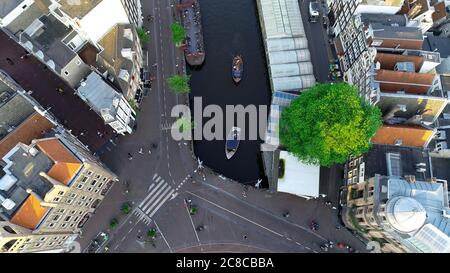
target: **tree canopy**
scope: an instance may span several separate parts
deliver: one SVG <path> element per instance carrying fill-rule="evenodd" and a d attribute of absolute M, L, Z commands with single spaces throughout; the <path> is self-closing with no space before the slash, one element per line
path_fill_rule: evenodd
<path fill-rule="evenodd" d="M 184 27 L 178 22 L 174 22 L 176 23 L 172 23 L 170 27 L 171 29 L 172 34 L 172 38 L 175 44 L 178 45 L 185 39 L 186 35 L 186 33 Z"/>
<path fill-rule="evenodd" d="M 136 30 L 139 38 L 140 40 L 141 46 L 143 46 L 149 42 L 150 38 L 150 37 L 147 32 L 144 28 L 137 28 Z"/>
<path fill-rule="evenodd" d="M 170 77 L 167 80 L 168 85 L 171 90 L 176 93 L 189 93 L 190 91 L 189 80 L 190 82 L 190 76 L 184 75 L 174 75 Z"/>
<path fill-rule="evenodd" d="M 336 163 L 344 163 L 350 155 L 358 155 L 367 151 L 370 145 L 370 140 L 381 125 L 381 111 L 376 107 L 370 105 L 359 96 L 356 87 L 344 83 L 336 84 L 318 84 L 303 93 L 287 107 L 283 110 L 279 130 L 281 143 L 292 153 L 301 160 L 307 163 L 329 166 Z"/>

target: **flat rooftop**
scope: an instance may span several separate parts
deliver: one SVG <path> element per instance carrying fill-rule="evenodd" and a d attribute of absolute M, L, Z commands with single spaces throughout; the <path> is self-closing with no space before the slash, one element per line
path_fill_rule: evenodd
<path fill-rule="evenodd" d="M 104 0 L 91 0 L 87 1 L 81 0 L 60 0 L 59 3 L 62 7 L 60 9 L 70 16 L 74 18 L 76 17 L 77 18 L 81 19 L 100 3 Z"/>
<path fill-rule="evenodd" d="M 19 95 L 15 95 L 7 101 L 3 103 L 0 102 L 0 140 L 13 130 L 29 117 L 29 116 L 35 112 L 33 107 L 26 99 Z"/>
<path fill-rule="evenodd" d="M 16 8 L 17 6 L 23 2 L 23 0 L 2 0 L 4 1 L 0 1 L 0 19 L 3 18 Z"/>

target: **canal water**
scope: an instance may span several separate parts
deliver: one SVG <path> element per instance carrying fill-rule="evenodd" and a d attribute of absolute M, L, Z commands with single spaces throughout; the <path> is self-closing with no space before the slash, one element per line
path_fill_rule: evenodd
<path fill-rule="evenodd" d="M 193 105 L 193 97 L 202 97 L 203 108 L 210 104 L 217 104 L 224 110 L 226 105 L 264 105 L 269 106 L 271 99 L 271 95 L 262 37 L 259 22 L 256 4 L 255 0 L 200 0 L 206 56 L 205 63 L 199 68 L 188 68 L 188 72 L 191 76 L 191 85 L 192 91 L 190 95 L 191 108 Z M 260 153 L 260 145 L 263 140 L 247 140 L 241 141 L 238 151 L 233 158 L 227 160 L 225 156 L 225 140 L 197 140 L 194 144 L 195 153 L 203 162 L 207 166 L 217 172 L 242 183 L 253 183 L 263 176 L 263 172 Z M 231 74 L 232 58 L 239 53 L 244 59 L 244 76 L 242 81 L 236 86 L 232 80 Z M 228 133 L 224 128 L 224 139 Z M 203 124 L 210 119 L 203 118 Z"/>

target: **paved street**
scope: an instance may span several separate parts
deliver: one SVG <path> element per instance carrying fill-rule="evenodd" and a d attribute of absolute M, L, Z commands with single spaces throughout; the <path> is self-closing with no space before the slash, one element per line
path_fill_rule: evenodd
<path fill-rule="evenodd" d="M 61 124 L 72 130 L 72 134 L 76 136 L 94 152 L 104 145 L 113 136 L 113 131 L 111 127 L 106 125 L 99 115 L 89 108 L 89 106 L 79 98 L 71 87 L 33 56 L 23 59 L 20 58 L 26 53 L 24 49 L 12 39 L 2 31 L 0 31 L 0 69 L 4 70 L 12 78 L 25 90 L 29 92 L 34 99 L 53 114 Z M 7 57 L 13 61 L 12 65 L 7 63 Z M 58 87 L 65 91 L 62 93 L 57 91 Z"/>
<path fill-rule="evenodd" d="M 329 65 L 334 59 L 328 40 L 327 30 L 323 24 L 323 17 L 324 13 L 322 8 L 320 12 L 319 19 L 315 22 L 309 22 L 309 3 L 314 1 L 312 0 L 299 0 L 300 9 L 306 34 L 307 36 L 309 49 L 311 53 L 311 58 L 314 68 L 314 72 L 316 79 L 320 82 L 328 82 Z M 321 1 L 318 1 L 320 6 L 322 7 Z"/>
<path fill-rule="evenodd" d="M 172 43 L 169 27 L 173 17 L 170 1 L 143 1 L 144 17 L 150 14 L 155 16 L 153 22 L 145 22 L 145 28 L 150 30 L 151 41 L 146 47 L 149 51 L 149 66 L 156 77 L 151 91 L 141 105 L 142 110 L 138 115 L 138 127 L 134 134 L 117 139 L 115 144 L 101 154 L 102 159 L 120 178 L 120 182 L 115 185 L 85 226 L 83 234 L 79 240 L 83 250 L 87 248 L 93 238 L 103 229 L 112 236 L 107 244 L 109 252 L 320 252 L 319 246 L 327 240 L 347 243 L 357 250 L 364 251 L 364 245 L 355 238 L 346 229 L 335 230 L 338 223 L 337 212 L 324 204 L 324 199 L 306 201 L 297 197 L 280 193 L 270 194 L 264 190 L 258 190 L 227 179 L 223 179 L 205 169 L 198 169 L 198 164 L 190 149 L 190 143 L 177 142 L 172 139 L 168 129 L 175 119 L 169 117 L 170 111 L 175 104 L 182 103 L 185 99 L 170 92 L 166 84 L 166 78 L 176 73 L 178 52 Z M 132 206 L 131 212 L 126 215 L 119 210 L 124 202 L 129 202 Z M 313 219 L 320 224 L 320 229 L 314 233 L 308 228 Z M 198 214 L 191 215 L 185 200 L 192 200 L 191 205 L 198 209 Z M 111 218 L 117 218 L 120 224 L 112 231 L 109 226 Z M 157 230 L 157 236 L 153 239 L 147 238 L 147 232 L 153 228 Z M 288 210 L 290 214 L 289 218 L 282 217 Z M 128 152 L 133 155 L 132 161 L 127 158 Z M 329 250 L 341 252 L 346 250 Z"/>

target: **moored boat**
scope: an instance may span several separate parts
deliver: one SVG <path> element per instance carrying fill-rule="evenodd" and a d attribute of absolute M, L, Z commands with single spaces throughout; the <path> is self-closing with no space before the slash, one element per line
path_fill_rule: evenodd
<path fill-rule="evenodd" d="M 194 66 L 202 65 L 205 59 L 205 54 L 203 37 L 201 17 L 200 9 L 200 5 L 198 0 L 180 0 L 179 5 L 178 3 L 177 8 L 181 13 L 183 27 L 185 28 L 186 32 L 186 39 L 184 47 L 185 55 L 186 60 L 189 65 Z"/>
<path fill-rule="evenodd" d="M 240 141 L 240 137 L 241 129 L 237 127 L 232 127 L 227 137 L 225 147 L 225 152 L 227 159 L 229 159 L 233 157 L 237 150 L 239 146 Z"/>
<path fill-rule="evenodd" d="M 235 83 L 239 83 L 242 79 L 243 75 L 243 61 L 241 56 L 239 55 L 238 55 L 233 58 L 232 71 L 232 76 L 233 80 Z"/>

